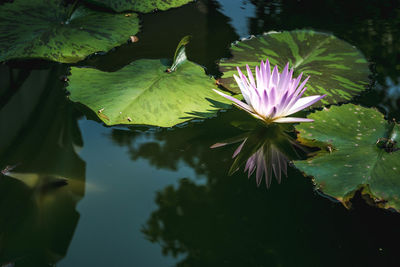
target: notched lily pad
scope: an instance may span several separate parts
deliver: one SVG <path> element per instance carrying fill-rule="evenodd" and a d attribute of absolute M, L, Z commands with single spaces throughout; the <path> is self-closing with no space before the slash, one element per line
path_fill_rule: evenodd
<path fill-rule="evenodd" d="M 400 153 L 397 149 L 397 139 L 400 132 L 400 126 L 394 123 L 390 124 L 385 120 L 383 114 L 372 108 L 366 108 L 351 104 L 336 106 L 312 114 L 308 117 L 316 121 L 310 124 L 302 124 L 296 127 L 299 132 L 299 139 L 301 143 L 310 146 L 316 146 L 322 149 L 306 161 L 295 161 L 296 167 L 307 174 L 313 176 L 316 185 L 323 193 L 339 200 L 346 206 L 350 205 L 349 201 L 354 195 L 357 190 L 361 190 L 362 194 L 375 201 L 377 205 L 386 208 L 393 208 L 400 211 Z M 388 151 L 387 146 L 393 148 Z"/>
<path fill-rule="evenodd" d="M 210 89 L 217 87 L 214 80 L 206 75 L 202 67 L 186 59 L 185 49 L 181 49 L 172 65 L 177 67 L 173 69 L 165 64 L 166 60 L 156 60 L 144 59 L 135 61 L 116 72 L 105 72 L 88 68 L 72 68 L 68 89 L 71 93 L 70 99 L 85 105 L 95 112 L 106 125 L 131 124 L 147 125 L 169 127 L 196 118 L 204 118 L 215 116 L 218 110 L 230 107 L 230 101 L 220 96 Z"/>
<path fill-rule="evenodd" d="M 91 10 L 82 5 L 78 6 L 72 5 L 65 6 L 61 0 L 16 0 L 12 3 L 7 3 L 0 6 L 0 57 L 0 61 L 23 58 L 38 58 L 67 63 L 75 63 L 96 52 L 109 50 L 124 43 L 139 31 L 139 20 L 136 13 L 129 16 L 121 14 L 113 14 Z"/>
<path fill-rule="evenodd" d="M 238 42 L 231 47 L 233 58 L 221 61 L 220 66 L 220 71 L 224 73 L 222 77 L 219 81 L 224 87 L 234 93 L 241 93 L 232 75 L 237 73 L 236 68 L 237 66 L 244 70 L 247 63 L 253 69 L 261 63 L 259 61 L 268 59 L 273 66 L 278 64 L 280 71 L 289 62 L 290 67 L 294 69 L 294 76 L 296 77 L 303 71 L 304 77 L 311 76 L 307 84 L 308 89 L 304 95 L 315 95 L 328 94 L 325 98 L 313 105 L 319 106 L 347 101 L 365 89 L 369 83 L 369 69 L 368 64 L 362 53 L 346 42 L 328 34 L 306 30 L 295 30 L 297 31 L 273 32 Z"/>
<path fill-rule="evenodd" d="M 186 4 L 195 0 L 85 0 L 86 2 L 95 4 L 104 7 L 108 8 L 116 12 L 132 11 L 144 13 L 153 12 L 151 11 L 160 10 L 164 11 L 171 8 L 175 8 Z"/>

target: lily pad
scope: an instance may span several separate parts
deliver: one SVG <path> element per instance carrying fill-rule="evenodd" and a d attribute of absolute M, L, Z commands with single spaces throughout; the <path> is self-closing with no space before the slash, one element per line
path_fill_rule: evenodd
<path fill-rule="evenodd" d="M 170 71 L 164 60 L 156 60 L 144 59 L 138 60 L 115 72 L 105 72 L 94 69 L 72 67 L 68 89 L 71 93 L 70 99 L 85 105 L 95 112 L 106 125 L 131 124 L 147 125 L 169 127 L 196 118 L 205 118 L 215 116 L 218 110 L 230 107 L 230 101 L 220 96 L 211 90 L 215 85 L 215 81 L 206 75 L 203 68 L 194 63 L 187 60 L 180 62 L 176 71 Z M 181 55 L 177 58 L 186 57 Z"/>
<path fill-rule="evenodd" d="M 116 12 L 132 11 L 144 13 L 153 12 L 151 11 L 160 10 L 164 11 L 171 8 L 175 8 L 186 4 L 194 0 L 85 0 L 89 3 L 92 3 L 97 5 L 111 9 Z"/>
<path fill-rule="evenodd" d="M 91 10 L 82 5 L 76 7 L 75 5 L 64 6 L 63 1 L 57 0 L 16 0 L 12 3 L 7 3 L 0 6 L 0 55 L 0 61 L 19 58 L 37 58 L 51 60 L 66 63 L 75 63 L 96 52 L 109 50 L 124 43 L 139 30 L 139 20 L 136 13 L 129 16 L 122 14 L 113 14 Z"/>
<path fill-rule="evenodd" d="M 296 127 L 299 132 L 299 138 L 301 143 L 311 146 L 317 146 L 321 148 L 313 157 L 305 161 L 295 161 L 296 167 L 307 174 L 313 176 L 316 186 L 324 193 L 340 201 L 349 207 L 349 201 L 359 189 L 364 195 L 368 196 L 382 207 L 400 210 L 400 151 L 396 151 L 397 137 L 400 133 L 400 128 L 398 124 L 389 124 L 384 118 L 383 114 L 372 108 L 366 108 L 351 104 L 336 106 L 312 114 L 308 117 L 316 121 L 311 124 L 302 124 Z"/>
<path fill-rule="evenodd" d="M 232 75 L 237 73 L 236 66 L 244 70 L 247 63 L 252 69 L 261 63 L 259 61 L 268 59 L 273 66 L 278 64 L 280 71 L 289 62 L 290 67 L 294 69 L 294 78 L 303 73 L 304 77 L 311 76 L 307 84 L 308 89 L 304 95 L 319 95 L 326 94 L 327 96 L 313 106 L 319 106 L 347 101 L 364 90 L 369 83 L 369 70 L 367 61 L 361 53 L 356 48 L 332 35 L 323 33 L 305 30 L 298 30 L 287 32 L 273 32 L 238 42 L 232 45 L 231 50 L 233 58 L 221 61 L 220 66 L 220 71 L 224 73 L 222 77 L 219 81 L 224 87 L 234 93 L 241 93 Z"/>

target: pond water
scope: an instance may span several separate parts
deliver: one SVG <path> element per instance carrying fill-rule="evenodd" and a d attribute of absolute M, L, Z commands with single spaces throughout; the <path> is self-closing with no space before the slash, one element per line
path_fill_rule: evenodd
<path fill-rule="evenodd" d="M 273 179 L 268 190 L 263 182 L 258 188 L 253 174 L 249 179 L 242 169 L 228 175 L 236 145 L 210 149 L 212 145 L 241 133 L 230 122 L 245 115 L 240 110 L 232 109 L 202 123 L 196 121 L 168 129 L 140 127 L 106 127 L 84 108 L 67 100 L 63 78 L 71 65 L 30 60 L 14 61 L 0 65 L 0 167 L 16 165 L 11 175 L 0 178 L 0 265 L 5 266 L 103 266 L 397 266 L 400 217 L 398 213 L 373 207 L 359 197 L 354 198 L 350 211 L 338 202 L 314 190 L 313 182 L 290 164 L 280 183 Z M 230 56 L 229 44 L 241 38 L 274 30 L 311 29 L 331 33 L 360 49 L 371 64 L 374 82 L 369 91 L 352 101 L 370 107 L 376 107 L 390 118 L 399 119 L 400 90 L 395 90 L 400 77 L 400 1 L 325 1 L 294 1 L 201 0 L 179 8 L 141 16 L 142 31 L 138 33 L 139 42 L 122 45 L 106 54 L 92 56 L 78 64 L 112 72 L 140 58 L 168 58 L 182 37 L 191 34 L 193 39 L 186 49 L 189 59 L 207 68 L 209 75 L 220 75 L 216 61 Z"/>

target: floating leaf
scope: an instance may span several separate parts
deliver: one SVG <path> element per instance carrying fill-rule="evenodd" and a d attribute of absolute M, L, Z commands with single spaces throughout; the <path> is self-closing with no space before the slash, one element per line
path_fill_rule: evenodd
<path fill-rule="evenodd" d="M 12 3 L 8 3 L 0 6 L 0 55 L 0 61 L 18 58 L 38 58 L 68 63 L 78 62 L 94 52 L 107 51 L 125 42 L 139 31 L 139 20 L 136 13 L 127 17 L 122 14 L 113 14 L 91 10 L 83 6 L 78 6 L 74 11 L 75 5 L 65 6 L 58 0 L 17 0 Z"/>
<path fill-rule="evenodd" d="M 381 113 L 374 109 L 348 104 L 339 107 L 335 106 L 325 110 L 311 114 L 309 118 L 314 119 L 315 123 L 298 125 L 296 129 L 300 132 L 299 137 L 301 142 L 307 145 L 320 147 L 321 149 L 315 156 L 305 161 L 296 161 L 294 165 L 307 174 L 313 176 L 317 186 L 322 192 L 339 200 L 347 206 L 357 190 L 362 189 L 362 193 L 370 196 L 384 207 L 390 207 L 400 210 L 400 152 L 395 149 L 388 150 L 386 146 L 394 145 L 397 140 L 393 139 L 400 134 L 400 128 L 398 124 L 392 125 L 388 124 Z M 382 147 L 381 141 L 386 147 Z"/>
<path fill-rule="evenodd" d="M 133 11 L 137 12 L 146 13 L 151 12 L 156 10 L 160 10 L 164 11 L 171 8 L 175 8 L 183 5 L 193 1 L 194 0 L 85 0 L 89 3 L 92 3 L 97 5 L 111 9 L 116 12 Z"/>
<path fill-rule="evenodd" d="M 271 65 L 278 65 L 281 71 L 288 61 L 291 68 L 294 68 L 294 76 L 296 77 L 303 71 L 304 77 L 311 76 L 307 85 L 308 89 L 304 95 L 317 95 L 328 94 L 325 98 L 313 105 L 320 106 L 324 104 L 330 104 L 342 102 L 350 99 L 365 89 L 369 82 L 368 78 L 369 72 L 368 63 L 360 52 L 355 48 L 349 44 L 331 35 L 312 31 L 301 30 L 285 32 L 278 33 L 273 32 L 238 42 L 231 47 L 233 58 L 220 62 L 220 69 L 223 73 L 223 77 L 218 81 L 227 89 L 235 93 L 241 93 L 232 75 L 237 73 L 236 66 L 244 70 L 247 63 L 252 69 L 259 65 L 261 60 L 269 59 Z"/>
<path fill-rule="evenodd" d="M 175 52 L 173 62 L 171 66 L 170 71 L 175 71 L 180 64 L 187 60 L 185 48 L 188 43 L 190 42 L 191 36 L 184 36 L 179 43 Z"/>
<path fill-rule="evenodd" d="M 211 88 L 215 87 L 214 80 L 206 75 L 203 68 L 187 60 L 181 63 L 175 72 L 166 72 L 168 66 L 164 65 L 162 60 L 154 60 L 144 59 L 135 61 L 118 71 L 110 73 L 88 68 L 72 68 L 68 89 L 71 93 L 70 99 L 75 102 L 79 102 L 87 106 L 96 113 L 101 120 L 107 125 L 128 124 L 153 125 L 153 126 L 170 127 L 194 118 L 204 118 L 214 116 L 219 109 L 229 107 L 229 101 L 213 92 Z"/>

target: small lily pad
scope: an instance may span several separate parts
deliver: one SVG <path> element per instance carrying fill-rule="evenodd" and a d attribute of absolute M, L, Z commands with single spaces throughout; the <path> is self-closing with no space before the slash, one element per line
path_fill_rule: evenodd
<path fill-rule="evenodd" d="M 126 42 L 130 37 L 139 31 L 139 21 L 137 14 L 125 15 L 94 11 L 82 5 L 77 6 L 73 5 L 65 6 L 61 0 L 16 0 L 12 3 L 7 3 L 0 6 L 0 57 L 0 61 L 14 59 L 37 58 L 67 63 L 75 63 L 96 52 L 107 51 Z"/>
<path fill-rule="evenodd" d="M 91 3 L 104 7 L 108 8 L 116 12 L 132 11 L 136 12 L 147 13 L 157 10 L 161 10 L 163 11 L 181 6 L 193 1 L 194 0 L 84 0 Z"/>
<path fill-rule="evenodd" d="M 308 118 L 314 119 L 315 123 L 307 124 L 302 124 L 296 127 L 299 132 L 300 143 L 321 148 L 313 157 L 303 161 L 295 161 L 296 167 L 307 174 L 313 176 L 316 185 L 323 193 L 339 200 L 347 206 L 357 190 L 361 190 L 365 196 L 369 196 L 383 207 L 400 210 L 400 151 L 397 151 L 397 137 L 400 133 L 400 128 L 398 124 L 389 124 L 384 118 L 383 114 L 372 108 L 366 108 L 351 104 L 336 106 L 311 114 Z"/>
<path fill-rule="evenodd" d="M 278 64 L 280 71 L 289 61 L 289 66 L 294 69 L 294 78 L 303 73 L 303 77 L 311 76 L 307 84 L 307 90 L 305 95 L 319 95 L 326 94 L 327 96 L 313 106 L 319 106 L 347 101 L 365 89 L 369 83 L 369 71 L 368 64 L 361 52 L 346 42 L 328 34 L 306 30 L 295 30 L 297 31 L 273 32 L 241 41 L 232 45 L 231 50 L 233 58 L 221 61 L 220 66 L 220 70 L 224 74 L 219 81 L 224 87 L 234 93 L 241 93 L 232 75 L 237 73 L 236 66 L 244 70 L 247 63 L 253 69 L 261 63 L 259 61 L 268 59 L 273 66 Z"/>

